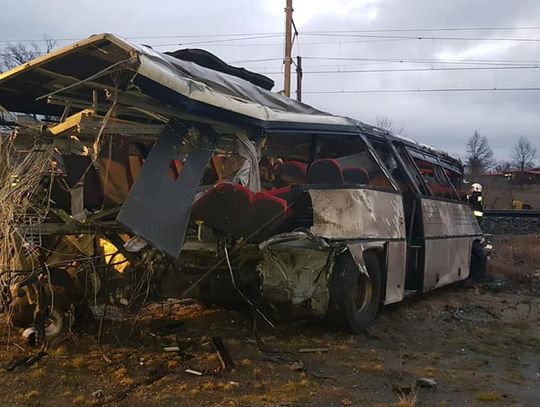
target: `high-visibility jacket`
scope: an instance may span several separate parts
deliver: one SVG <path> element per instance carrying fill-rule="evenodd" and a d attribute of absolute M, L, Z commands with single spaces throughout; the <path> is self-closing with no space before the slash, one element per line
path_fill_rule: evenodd
<path fill-rule="evenodd" d="M 482 194 L 479 192 L 474 191 L 469 197 L 469 203 L 473 211 L 473 214 L 478 217 L 482 217 L 483 215 L 483 209 Z"/>

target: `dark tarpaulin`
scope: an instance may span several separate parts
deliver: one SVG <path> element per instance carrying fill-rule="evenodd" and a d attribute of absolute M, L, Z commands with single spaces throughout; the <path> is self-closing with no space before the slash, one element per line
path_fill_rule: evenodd
<path fill-rule="evenodd" d="M 243 68 L 236 67 L 228 64 L 216 56 L 202 49 L 182 49 L 165 53 L 178 59 L 186 61 L 190 61 L 207 68 L 241 78 L 250 82 L 267 90 L 271 90 L 274 86 L 274 82 L 272 79 L 261 74 L 250 71 Z"/>

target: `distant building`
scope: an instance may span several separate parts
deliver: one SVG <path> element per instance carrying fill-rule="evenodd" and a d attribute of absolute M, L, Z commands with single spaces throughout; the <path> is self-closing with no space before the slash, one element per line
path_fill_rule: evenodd
<path fill-rule="evenodd" d="M 504 182 L 516 185 L 522 185 L 527 184 L 540 185 L 540 168 L 535 168 L 531 169 L 524 169 L 526 170 L 513 169 L 502 172 L 491 172 L 483 175 L 479 177 L 484 183 L 489 184 L 500 184 L 502 180 Z"/>
<path fill-rule="evenodd" d="M 533 209 L 540 209 L 540 168 L 523 170 L 513 169 L 501 172 L 491 172 L 478 177 L 477 181 L 483 185 L 484 204 L 487 209 L 510 209 L 515 207 L 516 202 L 520 202 Z"/>

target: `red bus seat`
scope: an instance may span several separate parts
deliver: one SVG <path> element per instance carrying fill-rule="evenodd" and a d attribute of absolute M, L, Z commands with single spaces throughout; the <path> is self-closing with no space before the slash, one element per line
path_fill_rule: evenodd
<path fill-rule="evenodd" d="M 346 183 L 367 185 L 370 182 L 369 175 L 366 169 L 358 167 L 349 168 L 343 169 L 343 176 Z"/>
<path fill-rule="evenodd" d="M 335 184 L 339 185 L 344 183 L 343 173 L 340 165 L 338 161 L 330 158 L 320 159 L 313 162 L 310 166 L 308 170 L 308 179 L 310 183 L 315 184 Z"/>
<path fill-rule="evenodd" d="M 278 171 L 278 178 L 282 185 L 300 184 L 307 184 L 307 165 L 299 161 L 285 161 L 280 167 Z"/>
<path fill-rule="evenodd" d="M 258 192 L 252 197 L 242 230 L 240 235 L 251 241 L 260 241 L 265 239 L 285 221 L 290 214 L 289 206 L 286 200 L 273 195 L 267 192 Z"/>
<path fill-rule="evenodd" d="M 229 182 L 222 182 L 217 184 L 210 190 L 205 193 L 193 204 L 192 211 L 192 219 L 195 221 L 201 221 L 210 226 L 225 233 L 235 236 L 240 236 L 243 228 L 243 219 L 248 211 L 253 194 L 249 189 L 240 185 Z"/>

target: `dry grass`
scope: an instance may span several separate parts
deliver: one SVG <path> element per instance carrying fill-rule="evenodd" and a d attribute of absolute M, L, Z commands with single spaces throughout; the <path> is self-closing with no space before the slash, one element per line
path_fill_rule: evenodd
<path fill-rule="evenodd" d="M 82 357 L 73 357 L 70 362 L 71 366 L 76 367 L 74 368 L 79 368 L 83 366 L 84 362 L 84 358 Z"/>
<path fill-rule="evenodd" d="M 26 401 L 31 402 L 36 400 L 41 394 L 41 393 L 39 390 L 35 389 L 26 393 L 24 397 Z"/>
<path fill-rule="evenodd" d="M 517 236 L 503 235 L 493 237 L 493 252 L 490 260 L 488 264 L 488 270 L 495 274 L 502 275 L 517 283 L 527 283 L 535 278 L 535 273 L 540 273 L 540 235 L 527 235 Z"/>
<path fill-rule="evenodd" d="M 259 391 L 239 397 L 235 400 L 242 405 L 257 405 L 270 402 L 275 403 L 281 403 L 285 402 L 289 403 L 302 401 L 311 395 L 315 385 L 307 379 L 302 379 L 298 381 L 289 381 L 283 384 L 273 384 L 268 381 L 261 381 L 252 385 L 253 388 L 259 390 Z"/>
<path fill-rule="evenodd" d="M 418 391 L 416 390 L 408 394 L 401 394 L 398 401 L 395 405 L 395 407 L 416 407 L 418 398 Z"/>
<path fill-rule="evenodd" d="M 475 399 L 482 402 L 496 402 L 501 400 L 502 396 L 499 392 L 495 391 L 483 391 L 475 394 Z"/>
<path fill-rule="evenodd" d="M 14 138 L 10 140 L 3 140 L 0 144 L 0 202 L 3 202 L 0 206 L 0 268 L 10 270 L 19 270 L 24 266 L 29 266 L 20 260 L 28 256 L 27 249 L 23 248 L 20 226 L 27 221 L 30 213 L 37 220 L 43 220 L 47 213 L 47 203 L 37 202 L 37 194 L 44 175 L 50 168 L 50 160 L 53 150 L 52 145 L 47 146 L 37 142 L 33 147 L 23 149 L 14 145 Z"/>

